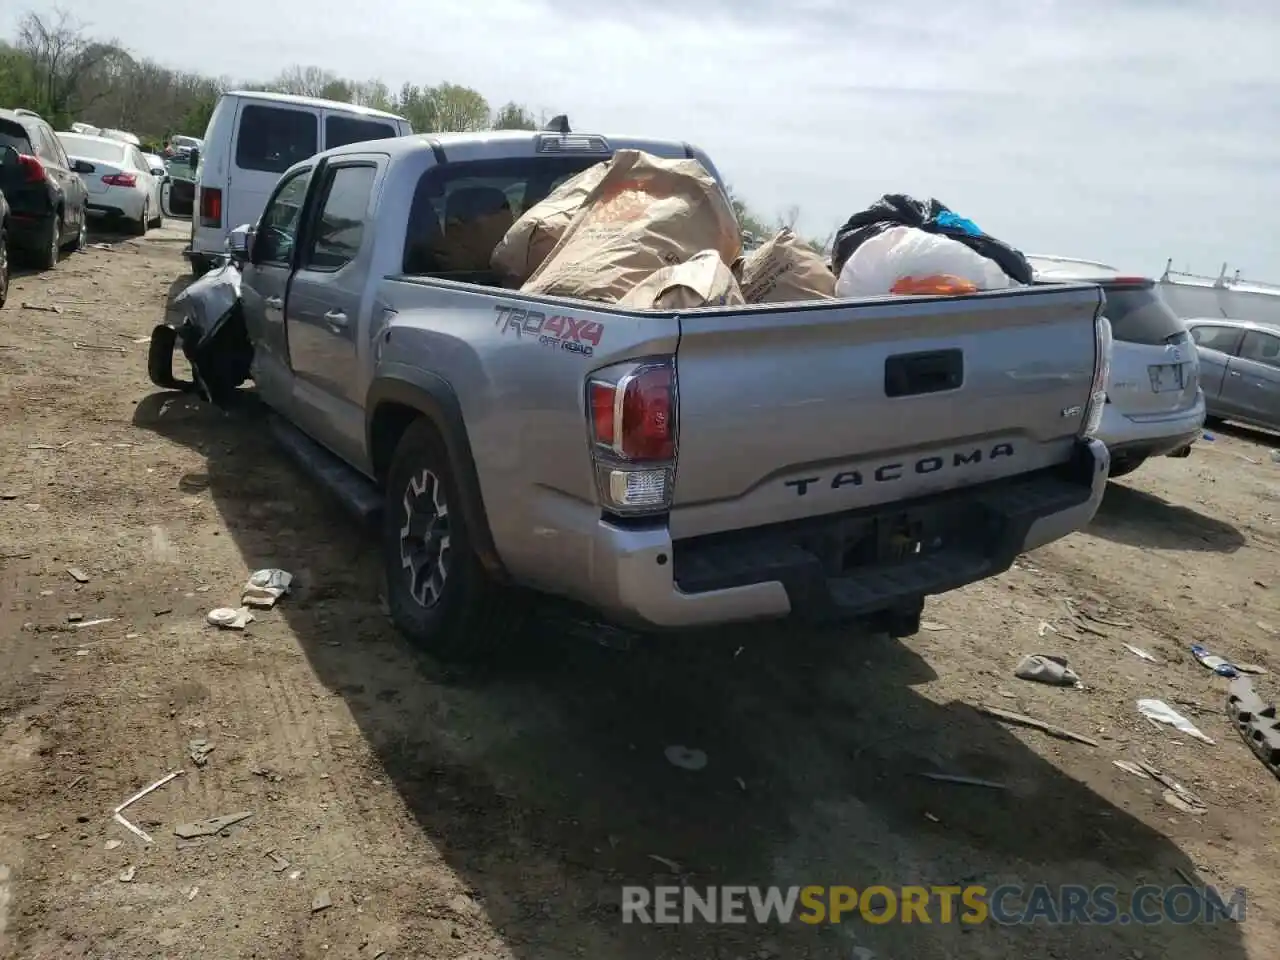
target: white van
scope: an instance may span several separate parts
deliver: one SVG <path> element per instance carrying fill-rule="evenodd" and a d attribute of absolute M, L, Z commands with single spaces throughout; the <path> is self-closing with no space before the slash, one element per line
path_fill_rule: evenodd
<path fill-rule="evenodd" d="M 184 182 L 171 180 L 163 184 L 161 201 L 165 216 L 192 220 L 191 245 L 184 253 L 196 276 L 201 276 L 224 249 L 225 236 L 237 225 L 255 223 L 280 175 L 293 164 L 332 147 L 412 134 L 410 123 L 400 116 L 347 103 L 270 92 L 232 91 L 221 95 L 204 134 L 203 148 L 195 158 L 194 191 Z"/>

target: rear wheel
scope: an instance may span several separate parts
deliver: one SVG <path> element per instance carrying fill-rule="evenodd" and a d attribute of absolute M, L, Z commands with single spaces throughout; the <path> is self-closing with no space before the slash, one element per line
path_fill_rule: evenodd
<path fill-rule="evenodd" d="M 1112 459 L 1108 476 L 1113 479 L 1125 476 L 1133 472 L 1145 463 L 1147 458 L 1143 456 L 1124 456 Z"/>
<path fill-rule="evenodd" d="M 143 236 L 146 234 L 150 220 L 150 208 L 149 199 L 143 202 L 145 203 L 139 219 L 135 221 L 130 221 L 128 226 L 130 234 L 136 236 Z"/>
<path fill-rule="evenodd" d="M 33 263 L 38 270 L 46 270 L 54 268 L 58 263 L 60 254 L 62 237 L 62 211 L 58 210 L 54 215 L 42 233 L 39 244 L 33 256 Z"/>
<path fill-rule="evenodd" d="M 0 307 L 3 307 L 7 299 L 10 277 L 7 228 L 0 226 Z"/>
<path fill-rule="evenodd" d="M 445 448 L 432 424 L 420 419 L 409 426 L 398 443 L 387 479 L 381 545 L 387 578 L 387 599 L 392 621 L 405 636 L 429 652 L 447 661 L 477 661 L 494 654 L 516 634 L 524 618 L 521 599 L 495 584 L 479 560 L 460 504 L 462 498 Z"/>

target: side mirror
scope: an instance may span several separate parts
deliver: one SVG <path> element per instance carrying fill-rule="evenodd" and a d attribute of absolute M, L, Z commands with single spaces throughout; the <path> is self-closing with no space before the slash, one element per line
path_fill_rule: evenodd
<path fill-rule="evenodd" d="M 93 173 L 96 168 L 91 164 L 86 161 L 79 159 L 71 161 L 71 170 L 78 174 L 84 174 Z"/>
<path fill-rule="evenodd" d="M 153 176 L 161 177 L 165 176 L 167 172 L 164 167 L 153 167 L 150 171 Z"/>
<path fill-rule="evenodd" d="M 250 225 L 244 224 L 233 229 L 229 234 L 227 240 L 227 248 L 231 258 L 238 266 L 242 266 L 251 259 L 255 229 Z"/>
<path fill-rule="evenodd" d="M 200 153 L 198 149 L 192 148 L 187 155 L 186 159 L 193 173 L 198 166 L 200 158 Z"/>

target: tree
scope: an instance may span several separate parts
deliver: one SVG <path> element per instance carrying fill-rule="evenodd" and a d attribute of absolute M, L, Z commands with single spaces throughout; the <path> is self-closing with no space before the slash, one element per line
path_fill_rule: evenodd
<path fill-rule="evenodd" d="M 525 108 L 513 102 L 509 102 L 504 105 L 494 114 L 491 124 L 493 129 L 504 130 L 537 130 L 539 125 L 530 112 Z"/>
<path fill-rule="evenodd" d="M 472 88 L 445 82 L 431 89 L 430 94 L 436 109 L 436 130 L 448 132 L 462 132 L 482 130 L 490 127 L 490 107 L 485 98 Z"/>
<path fill-rule="evenodd" d="M 85 37 L 80 27 L 65 11 L 56 8 L 53 17 L 47 20 L 34 13 L 27 13 L 19 22 L 16 48 L 27 59 L 30 82 L 30 92 L 39 111 L 55 124 L 68 123 L 74 110 L 88 105 L 82 96 L 81 85 L 110 58 L 119 52 L 115 44 L 95 41 Z"/>

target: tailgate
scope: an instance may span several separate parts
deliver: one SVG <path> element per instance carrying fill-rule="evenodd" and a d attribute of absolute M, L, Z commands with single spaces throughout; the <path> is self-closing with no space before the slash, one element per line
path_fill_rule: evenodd
<path fill-rule="evenodd" d="M 1075 285 L 1018 289 L 957 298 L 901 298 L 697 312 L 682 315 L 677 361 L 679 418 L 678 455 L 670 525 L 673 538 L 689 537 L 868 507 L 1040 469 L 1068 460 L 1088 403 L 1095 366 L 1095 319 L 1103 298 L 1097 286 Z"/>

